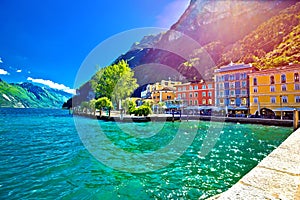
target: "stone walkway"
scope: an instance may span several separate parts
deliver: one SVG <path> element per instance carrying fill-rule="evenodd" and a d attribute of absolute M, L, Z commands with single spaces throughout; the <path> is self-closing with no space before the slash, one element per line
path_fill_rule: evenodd
<path fill-rule="evenodd" d="M 298 129 L 284 142 L 252 170 L 241 179 L 240 181 L 227 191 L 209 199 L 212 200 L 218 199 L 216 200 L 230 199 L 234 200 L 255 199 L 264 199 L 300 200 L 300 129 Z"/>

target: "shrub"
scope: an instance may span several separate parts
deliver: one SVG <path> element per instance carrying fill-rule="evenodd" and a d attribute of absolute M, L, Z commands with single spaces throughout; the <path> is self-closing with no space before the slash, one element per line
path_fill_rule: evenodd
<path fill-rule="evenodd" d="M 145 105 L 143 105 L 139 107 L 134 109 L 133 114 L 140 116 L 147 116 L 152 113 L 152 111 L 150 107 L 151 106 Z"/>

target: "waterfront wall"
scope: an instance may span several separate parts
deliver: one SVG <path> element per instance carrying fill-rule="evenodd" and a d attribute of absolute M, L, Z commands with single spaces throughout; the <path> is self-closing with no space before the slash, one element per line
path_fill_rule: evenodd
<path fill-rule="evenodd" d="M 300 129 L 299 129 L 293 133 L 276 149 L 264 159 L 253 169 L 247 174 L 237 183 L 227 191 L 209 199 L 212 200 L 227 200 L 232 199 L 236 200 L 253 199 L 265 199 L 300 200 Z"/>

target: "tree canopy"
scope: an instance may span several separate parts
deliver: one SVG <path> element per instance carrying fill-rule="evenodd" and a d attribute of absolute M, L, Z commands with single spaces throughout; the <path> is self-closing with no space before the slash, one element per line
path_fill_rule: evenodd
<path fill-rule="evenodd" d="M 125 99 L 131 95 L 138 86 L 137 81 L 134 77 L 134 72 L 130 68 L 127 62 L 122 60 L 116 64 L 111 65 L 104 68 L 98 71 L 92 79 L 91 82 L 97 98 L 102 97 L 106 97 L 111 100 L 114 104 L 118 105 L 120 100 Z"/>

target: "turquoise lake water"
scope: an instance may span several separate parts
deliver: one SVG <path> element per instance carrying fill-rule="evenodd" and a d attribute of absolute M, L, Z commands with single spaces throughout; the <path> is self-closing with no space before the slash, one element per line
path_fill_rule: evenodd
<path fill-rule="evenodd" d="M 82 118 L 81 122 L 82 130 L 101 130 L 113 144 L 127 152 L 135 153 L 154 152 L 168 145 L 177 134 L 184 133 L 179 138 L 184 143 L 184 137 L 192 137 L 192 142 L 178 158 L 172 161 L 170 156 L 159 157 L 158 161 L 164 162 L 170 159 L 170 163 L 152 171 L 142 172 L 133 172 L 141 168 L 141 162 L 132 167 L 133 171 L 121 171 L 109 166 L 109 156 L 105 155 L 97 159 L 93 157 L 83 144 L 80 138 L 85 136 L 78 133 L 72 116 L 68 115 L 68 111 L 45 109 L 0 109 L 0 199 L 142 199 L 204 199 L 226 190 L 234 184 L 260 161 L 286 139 L 293 129 L 273 126 L 247 125 L 227 123 L 226 124 L 192 121 L 188 122 L 144 123 L 137 124 L 106 122 Z M 223 129 L 216 134 L 211 131 L 211 126 L 219 126 Z M 211 145 L 205 155 L 203 153 L 205 144 Z M 118 167 L 129 161 L 120 159 L 118 163 Z M 95 135 L 92 141 L 101 143 Z M 92 135 L 84 135 L 90 138 Z M 197 134 L 191 136 L 192 132 Z"/>

